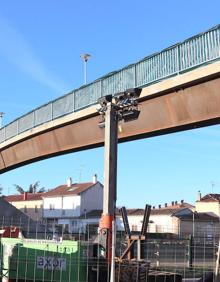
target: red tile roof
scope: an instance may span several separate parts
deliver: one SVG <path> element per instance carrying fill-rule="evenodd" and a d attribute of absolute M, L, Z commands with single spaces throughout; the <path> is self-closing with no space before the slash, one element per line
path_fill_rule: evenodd
<path fill-rule="evenodd" d="M 92 183 L 94 182 L 90 182 L 86 183 L 75 183 L 70 186 L 72 187 L 68 187 L 65 183 L 65 185 L 61 185 L 55 188 L 48 192 L 44 193 L 43 197 L 51 197 L 72 195 L 76 195 L 80 194 L 96 184 Z"/>
<path fill-rule="evenodd" d="M 14 195 L 4 196 L 4 200 L 6 200 L 8 202 L 14 202 L 25 201 L 24 198 L 24 194 L 20 194 L 18 195 Z M 45 193 L 27 193 L 27 197 L 26 201 L 31 201 L 42 200 L 42 195 Z"/>
<path fill-rule="evenodd" d="M 145 210 L 143 209 L 138 208 L 130 209 L 131 208 L 127 209 L 127 215 L 130 216 L 135 216 L 142 215 L 140 216 L 144 215 Z M 115 212 L 118 214 L 121 215 L 121 212 L 119 210 Z"/>
<path fill-rule="evenodd" d="M 219 202 L 220 204 L 220 194 L 209 194 L 205 195 L 204 197 L 202 197 L 200 201 L 205 202 Z"/>
<path fill-rule="evenodd" d="M 191 204 L 184 202 L 183 203 L 171 205 L 166 207 L 162 207 L 157 209 L 151 209 L 151 215 L 170 214 L 173 214 L 178 211 L 188 208 L 190 209 L 194 207 Z"/>

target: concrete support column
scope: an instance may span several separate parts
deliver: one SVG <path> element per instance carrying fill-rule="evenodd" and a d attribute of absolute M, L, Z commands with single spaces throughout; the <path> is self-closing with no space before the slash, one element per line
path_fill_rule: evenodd
<path fill-rule="evenodd" d="M 104 171 L 104 195 L 103 210 L 103 214 L 114 215 L 115 209 L 116 200 L 117 172 L 117 150 L 118 136 L 117 138 L 118 132 L 118 125 L 116 111 L 110 102 L 108 103 L 107 108 L 105 115 L 105 148 Z"/>

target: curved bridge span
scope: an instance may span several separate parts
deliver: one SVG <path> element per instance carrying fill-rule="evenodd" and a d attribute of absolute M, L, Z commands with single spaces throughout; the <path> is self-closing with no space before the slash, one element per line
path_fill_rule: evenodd
<path fill-rule="evenodd" d="M 112 73 L 84 87 L 74 91 L 33 111 L 11 123 L 0 130 L 0 173 L 35 161 L 70 152 L 102 146 L 104 138 L 104 131 L 98 127 L 99 119 L 96 102 L 99 97 L 125 90 L 134 87 L 143 87 L 140 99 L 140 107 L 141 113 L 138 120 L 128 123 L 120 123 L 119 136 L 119 142 L 127 141 L 142 138 L 208 125 L 219 123 L 220 115 L 220 25 L 206 32 L 144 59 L 117 72 Z"/>

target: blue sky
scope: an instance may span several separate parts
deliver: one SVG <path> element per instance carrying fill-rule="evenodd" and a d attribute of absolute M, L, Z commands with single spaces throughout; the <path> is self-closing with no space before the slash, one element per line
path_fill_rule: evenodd
<path fill-rule="evenodd" d="M 183 1 L 169 0 L 165 1 L 127 0 L 98 1 L 48 0 L 30 1 L 26 0 L 14 1 L 10 0 L 0 2 L 0 110 L 6 113 L 4 120 L 5 124 L 35 108 L 82 85 L 83 81 L 83 65 L 79 55 L 86 52 L 92 55 L 88 63 L 88 81 L 91 81 L 111 71 L 115 70 L 214 26 L 220 23 L 219 16 L 220 2 L 216 0 L 208 1 L 203 0 Z M 220 187 L 219 165 L 220 161 L 219 149 L 220 126 L 214 126 L 206 128 L 140 140 L 119 145 L 118 172 L 118 205 L 125 205 L 129 207 L 143 207 L 145 203 L 158 204 L 184 199 L 189 202 L 194 202 L 198 189 L 203 193 L 218 192 Z M 72 176 L 74 182 L 91 180 L 92 174 L 97 173 L 100 180 L 103 181 L 103 148 L 96 149 L 62 156 L 32 164 L 0 175 L 0 183 L 4 188 L 4 194 L 14 193 L 13 183 L 26 187 L 37 180 L 48 189 L 66 182 L 67 177 Z"/>

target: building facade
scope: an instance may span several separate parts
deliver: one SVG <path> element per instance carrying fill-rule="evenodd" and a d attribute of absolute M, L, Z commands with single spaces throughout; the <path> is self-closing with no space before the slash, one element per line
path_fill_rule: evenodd
<path fill-rule="evenodd" d="M 43 194 L 43 218 L 48 222 L 53 223 L 60 225 L 66 226 L 67 230 L 71 233 L 84 231 L 83 225 L 79 223 L 81 218 L 85 218 L 87 214 L 93 210 L 103 208 L 103 185 L 99 182 L 98 182 L 96 177 L 93 177 L 93 181 L 84 183 L 72 183 L 71 179 L 68 180 L 67 184 L 59 186 L 52 190 Z"/>
<path fill-rule="evenodd" d="M 220 217 L 220 194 L 208 194 L 202 197 L 201 193 L 199 191 L 195 207 L 195 210 L 198 212 L 205 212 Z"/>
<path fill-rule="evenodd" d="M 43 218 L 43 202 L 42 195 L 45 193 L 29 193 L 25 192 L 24 194 L 16 195 L 4 196 L 4 199 L 19 210 L 26 214 L 27 215 L 34 220 L 39 221 L 41 221 Z"/>
<path fill-rule="evenodd" d="M 169 205 L 165 204 L 163 208 L 160 204 L 158 208 L 153 207 L 150 215 L 148 229 L 148 233 L 166 234 L 170 234 L 175 236 L 184 237 L 191 235 L 198 237 L 214 238 L 217 230 L 219 230 L 220 226 L 219 218 L 215 215 L 203 212 L 199 212 L 195 211 L 193 206 L 183 201 L 179 202 L 181 203 L 173 202 Z M 127 209 L 128 220 L 131 231 L 141 231 L 144 214 L 144 209 Z M 123 221 L 119 212 L 117 218 L 117 231 L 124 231 Z"/>

